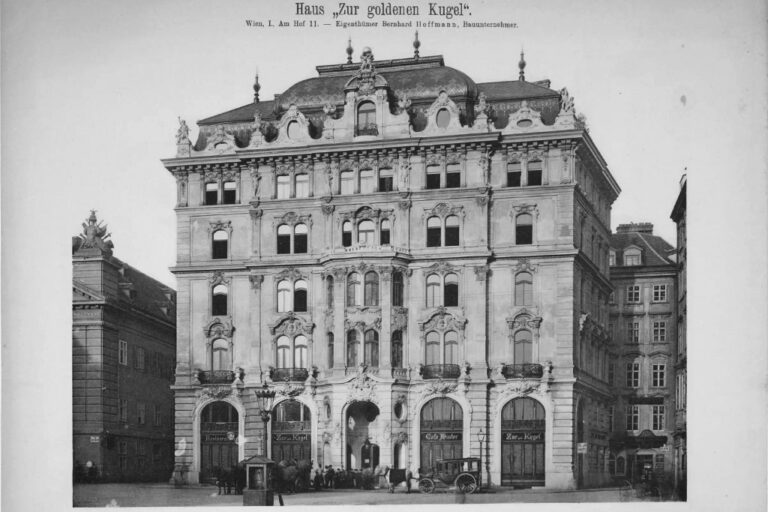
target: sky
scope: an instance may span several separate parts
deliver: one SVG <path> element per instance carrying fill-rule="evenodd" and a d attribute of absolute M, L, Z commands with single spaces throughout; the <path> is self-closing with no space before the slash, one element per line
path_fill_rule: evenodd
<path fill-rule="evenodd" d="M 316 75 L 314 66 L 344 62 L 347 37 L 351 37 L 356 61 L 366 45 L 379 60 L 412 56 L 413 29 L 324 27 L 336 3 L 319 0 L 305 3 L 326 7 L 318 28 L 248 28 L 245 19 L 294 20 L 294 2 L 182 0 L 124 1 L 92 0 L 7 0 L 2 3 L 0 42 L 2 65 L 2 155 L 3 458 L 31 453 L 33 461 L 55 455 L 61 470 L 68 471 L 70 386 L 67 361 L 70 353 L 71 236 L 78 234 L 91 208 L 108 224 L 117 257 L 172 287 L 176 283 L 168 269 L 175 261 L 175 182 L 159 160 L 174 156 L 178 115 L 186 119 L 196 137 L 195 121 L 251 102 L 254 72 L 259 71 L 262 98 L 267 100 L 299 80 Z M 744 459 L 731 460 L 731 454 L 763 453 L 748 474 L 765 477 L 765 410 L 751 404 L 765 404 L 766 274 L 766 136 L 766 7 L 762 1 L 664 0 L 534 0 L 498 1 L 466 0 L 472 21 L 517 22 L 516 29 L 420 29 L 421 56 L 443 54 L 446 65 L 459 69 L 478 82 L 516 79 L 520 49 L 525 47 L 527 80 L 551 79 L 553 89 L 567 87 L 622 192 L 612 210 L 612 227 L 631 221 L 652 221 L 656 233 L 675 245 L 675 227 L 669 217 L 687 167 L 689 199 L 689 302 L 690 377 L 689 421 L 705 431 L 691 438 L 706 450 L 690 453 L 691 476 L 700 479 L 697 468 L 743 467 Z M 752 510 L 745 476 L 735 471 L 727 486 L 701 486 L 697 511 L 726 499 L 733 510 Z M 719 409 L 721 419 L 704 414 L 716 396 L 733 407 L 750 407 L 750 422 L 729 423 L 730 409 Z M 43 493 L 25 493 L 29 507 L 41 500 L 70 503 L 66 479 Z M 727 439 L 728 449 L 710 446 L 706 439 Z M 728 339 L 728 350 L 709 353 L 723 339 Z M 426 2 L 413 0 L 395 5 L 418 4 L 426 12 Z M 736 385 L 738 392 L 726 398 L 722 394 Z M 41 422 L 37 410 L 53 411 Z M 10 394 L 34 399 L 7 401 Z M 362 0 L 356 5 L 381 5 Z"/>

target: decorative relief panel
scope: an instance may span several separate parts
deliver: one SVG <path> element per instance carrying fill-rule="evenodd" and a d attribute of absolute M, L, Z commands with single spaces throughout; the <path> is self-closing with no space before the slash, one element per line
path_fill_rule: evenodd
<path fill-rule="evenodd" d="M 421 332 L 421 338 L 423 339 L 428 331 L 432 331 L 445 332 L 453 329 L 462 333 L 468 320 L 461 315 L 450 313 L 444 306 L 440 306 L 426 315 L 424 319 L 418 322 Z"/>
<path fill-rule="evenodd" d="M 232 228 L 231 221 L 214 221 L 209 223 L 208 234 L 210 235 L 217 231 L 222 230 L 226 231 L 230 236 L 232 233 Z"/>
<path fill-rule="evenodd" d="M 272 223 L 273 229 L 282 224 L 286 224 L 291 226 L 295 226 L 297 224 L 305 224 L 309 227 L 313 226 L 312 225 L 312 221 L 311 214 L 302 215 L 292 211 L 286 213 L 281 216 L 275 216 Z"/>
<path fill-rule="evenodd" d="M 300 334 L 304 334 L 310 339 L 315 326 L 315 324 L 293 312 L 289 312 L 281 315 L 274 323 L 269 325 L 270 333 L 273 335 L 283 335 L 292 336 Z"/>
<path fill-rule="evenodd" d="M 445 203 L 437 203 L 433 208 L 429 209 L 424 209 L 424 212 L 421 218 L 425 219 L 430 216 L 437 216 L 443 219 L 450 215 L 456 215 L 463 218 L 465 214 L 464 211 L 463 206 L 450 206 Z"/>

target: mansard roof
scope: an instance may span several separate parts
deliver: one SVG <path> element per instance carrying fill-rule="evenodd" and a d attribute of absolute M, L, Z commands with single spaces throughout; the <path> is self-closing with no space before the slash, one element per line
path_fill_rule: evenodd
<path fill-rule="evenodd" d="M 624 228 L 619 232 L 612 234 L 609 247 L 617 253 L 616 264 L 617 267 L 623 267 L 623 262 L 622 255 L 624 250 L 634 246 L 640 248 L 642 252 L 642 266 L 674 265 L 674 261 L 671 257 L 675 252 L 675 248 L 659 236 L 653 235 L 651 226 L 650 230 L 646 229 L 649 224 L 633 224 L 620 227 Z"/>

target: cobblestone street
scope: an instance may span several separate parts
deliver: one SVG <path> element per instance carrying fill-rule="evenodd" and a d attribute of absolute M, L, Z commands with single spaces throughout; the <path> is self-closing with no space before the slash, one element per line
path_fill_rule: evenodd
<path fill-rule="evenodd" d="M 553 503 L 640 501 L 615 488 L 573 491 L 509 490 L 468 495 L 455 494 L 449 491 L 422 494 L 417 491 L 407 494 L 403 488 L 392 494 L 384 490 L 363 491 L 350 489 L 282 495 L 285 506 L 310 505 L 364 505 L 486 503 L 524 502 L 531 503 Z M 193 486 L 178 489 L 166 484 L 79 484 L 74 486 L 74 507 L 104 507 L 109 505 L 122 507 L 141 506 L 242 506 L 242 495 L 218 495 L 215 486 Z M 275 506 L 278 501 L 275 495 Z"/>

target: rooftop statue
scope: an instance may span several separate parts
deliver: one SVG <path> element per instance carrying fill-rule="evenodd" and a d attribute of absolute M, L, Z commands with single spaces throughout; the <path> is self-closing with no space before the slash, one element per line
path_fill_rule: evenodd
<path fill-rule="evenodd" d="M 189 137 L 189 128 L 185 120 L 178 118 L 180 124 L 176 136 L 177 144 L 182 144 L 190 142 Z"/>
<path fill-rule="evenodd" d="M 567 90 L 565 87 L 560 90 L 561 100 L 561 112 L 569 113 L 574 111 L 574 99 Z"/>
<path fill-rule="evenodd" d="M 114 246 L 111 240 L 107 240 L 112 234 L 107 232 L 107 226 L 97 221 L 96 210 L 91 210 L 91 213 L 86 223 L 82 223 L 83 231 L 80 235 L 81 242 L 80 249 L 93 248 L 97 248 L 103 251 L 110 251 Z"/>

